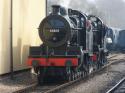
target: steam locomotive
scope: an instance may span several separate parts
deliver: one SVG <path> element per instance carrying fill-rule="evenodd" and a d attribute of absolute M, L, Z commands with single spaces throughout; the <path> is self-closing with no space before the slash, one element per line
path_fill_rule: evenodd
<path fill-rule="evenodd" d="M 52 8 L 52 13 L 48 15 L 45 19 L 43 19 L 39 26 L 39 36 L 40 38 L 43 42 L 43 44 L 39 46 L 34 46 L 30 47 L 30 51 L 28 59 L 28 65 L 33 67 L 35 72 L 38 76 L 38 81 L 40 85 L 43 81 L 45 79 L 48 77 L 50 78 L 54 76 L 59 76 L 69 81 L 76 79 L 92 72 L 100 68 L 107 63 L 106 54 L 107 56 L 107 51 L 105 45 L 105 36 L 107 27 L 103 24 L 102 20 L 95 16 L 91 15 L 87 15 L 77 10 L 69 9 L 67 9 L 61 6 L 57 5 L 53 5 Z"/>
<path fill-rule="evenodd" d="M 123 30 L 116 28 L 109 28 L 106 34 L 106 37 L 109 38 L 110 38 L 111 43 L 108 43 L 107 45 L 107 49 L 110 51 L 116 51 L 123 52 L 124 54 L 125 46 L 125 40 L 124 42 L 125 34 L 125 30 Z"/>
<path fill-rule="evenodd" d="M 119 33 L 118 40 L 116 41 L 118 41 L 116 46 L 122 51 L 125 50 L 125 40 L 124 42 L 125 34 L 125 30 L 120 30 Z"/>

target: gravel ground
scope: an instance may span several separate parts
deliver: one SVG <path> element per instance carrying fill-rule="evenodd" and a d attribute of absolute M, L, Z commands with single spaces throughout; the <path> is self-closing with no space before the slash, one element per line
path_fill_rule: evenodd
<path fill-rule="evenodd" d="M 98 74 L 86 81 L 81 81 L 80 83 L 76 84 L 75 84 L 72 86 L 70 86 L 58 92 L 59 93 L 106 93 L 106 91 L 112 87 L 114 85 L 122 78 L 125 76 L 125 61 L 117 61 L 117 62 L 110 66 L 106 69 L 103 71 L 102 71 Z M 120 56 L 113 58 L 115 59 L 124 60 L 125 54 L 123 54 L 119 55 Z"/>
<path fill-rule="evenodd" d="M 24 73 L 17 74 L 15 75 L 13 80 L 11 80 L 11 79 L 7 77 L 3 78 L 0 78 L 0 93 L 11 93 L 15 91 L 16 90 L 23 89 L 23 88 L 36 82 L 36 76 L 33 75 L 29 72 L 22 72 Z"/>
<path fill-rule="evenodd" d="M 103 91 L 104 87 L 104 86 L 108 86 L 109 85 L 110 87 L 109 82 L 110 82 L 117 76 L 120 74 L 120 77 L 122 73 L 125 69 L 125 67 L 124 69 L 125 64 L 122 63 L 117 65 L 116 64 L 112 65 L 108 70 L 109 70 L 108 75 L 107 75 L 106 71 L 97 75 L 91 79 L 85 82 L 86 81 L 82 81 L 81 83 L 74 87 L 69 87 L 68 90 L 66 89 L 58 93 L 83 93 L 84 90 L 84 93 L 99 93 L 99 91 Z M 0 76 L 0 93 L 2 92 L 3 93 L 11 93 L 15 91 L 16 90 L 23 89 L 23 88 L 36 82 L 36 76 L 33 75 L 29 72 L 22 72 L 24 73 L 17 74 L 14 76 L 14 80 L 11 80 L 7 77 L 3 77 L 1 78 Z M 120 53 L 118 59 L 123 59 L 125 55 L 120 55 Z M 34 91 L 34 93 L 38 92 L 36 91 Z M 106 87 L 105 87 L 106 90 L 108 88 Z M 108 55 L 110 56 L 114 55 L 112 54 L 113 55 Z M 118 58 L 113 58 L 116 59 Z"/>

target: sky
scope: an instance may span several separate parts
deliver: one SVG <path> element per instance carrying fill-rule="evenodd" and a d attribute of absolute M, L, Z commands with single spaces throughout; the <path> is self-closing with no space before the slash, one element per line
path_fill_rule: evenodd
<path fill-rule="evenodd" d="M 58 4 L 63 5 L 63 6 L 72 8 L 77 9 L 85 13 L 92 14 L 94 14 L 101 17 L 104 21 L 104 23 L 112 27 L 118 28 L 125 29 L 125 0 L 47 0 L 49 1 L 49 5 L 54 4 Z"/>
<path fill-rule="evenodd" d="M 95 4 L 99 7 L 97 8 L 104 12 L 106 16 L 105 16 L 107 19 L 108 24 L 114 27 L 121 28 L 121 29 L 125 29 L 125 0 L 97 0 L 97 4 Z"/>

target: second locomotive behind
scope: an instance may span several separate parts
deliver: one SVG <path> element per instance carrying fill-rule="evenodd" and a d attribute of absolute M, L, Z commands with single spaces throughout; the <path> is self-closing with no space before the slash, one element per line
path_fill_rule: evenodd
<path fill-rule="evenodd" d="M 50 78 L 54 76 L 59 76 L 67 80 L 73 80 L 79 77 L 79 76 L 83 76 L 85 73 L 87 74 L 92 72 L 102 67 L 106 62 L 106 50 L 104 41 L 105 39 L 106 27 L 103 23 L 98 17 L 91 15 L 87 16 L 87 15 L 79 11 L 70 9 L 66 9 L 58 5 L 53 5 L 52 8 L 52 13 L 43 19 L 39 26 L 39 36 L 43 43 L 42 45 L 34 47 L 30 47 L 30 54 L 28 60 L 28 65 L 32 66 L 37 74 L 39 83 L 43 83 L 41 82 L 46 78 Z"/>

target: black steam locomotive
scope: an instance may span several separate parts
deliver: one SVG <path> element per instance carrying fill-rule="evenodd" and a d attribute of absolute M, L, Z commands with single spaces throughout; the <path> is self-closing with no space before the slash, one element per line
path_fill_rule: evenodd
<path fill-rule="evenodd" d="M 79 11 L 70 9 L 66 9 L 58 5 L 53 5 L 52 8 L 52 13 L 48 15 L 45 19 L 43 19 L 39 26 L 39 37 L 43 42 L 42 46 L 30 47 L 30 54 L 28 60 L 28 65 L 32 66 L 37 74 L 38 74 L 38 80 L 40 84 L 44 79 L 48 77 L 50 78 L 54 76 L 59 76 L 67 80 L 73 80 L 79 77 L 84 76 L 84 74 L 88 74 L 102 67 L 107 62 L 106 60 L 106 56 L 107 52 L 105 46 L 105 38 L 106 30 L 107 28 L 99 18 L 95 16 L 91 15 L 87 16 L 87 15 Z"/>

